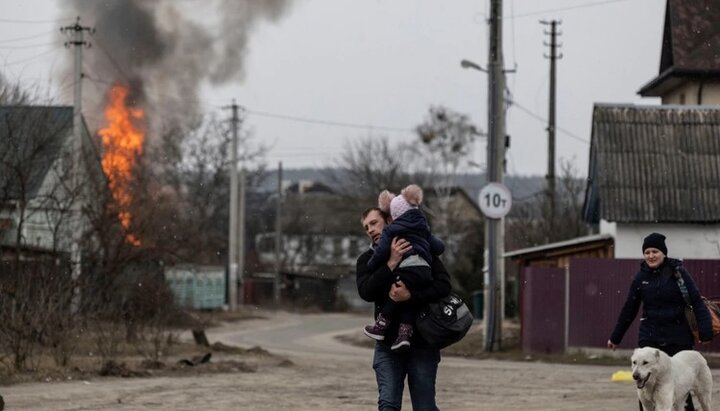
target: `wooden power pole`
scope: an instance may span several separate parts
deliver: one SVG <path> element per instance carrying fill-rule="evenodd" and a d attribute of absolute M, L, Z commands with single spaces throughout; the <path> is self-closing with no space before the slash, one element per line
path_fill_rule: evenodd
<path fill-rule="evenodd" d="M 281 270 L 282 266 L 281 261 L 282 255 L 281 251 L 282 243 L 282 223 L 281 219 L 282 211 L 282 202 L 283 198 L 282 187 L 283 174 L 282 169 L 282 162 L 278 162 L 278 169 L 277 195 L 275 225 L 276 223 L 275 244 L 275 258 L 276 262 L 273 288 L 274 294 L 274 301 L 276 305 L 280 303 L 280 290 Z"/>
<path fill-rule="evenodd" d="M 79 16 L 75 24 L 61 28 L 62 32 L 72 33 L 72 39 L 65 43 L 66 47 L 74 46 L 74 92 L 73 115 L 73 139 L 72 150 L 71 189 L 73 198 L 72 215 L 73 226 L 71 241 L 71 253 L 72 279 L 77 285 L 82 271 L 82 256 L 81 243 L 84 230 L 82 211 L 83 196 L 81 194 L 82 186 L 81 182 L 83 141 L 82 118 L 82 48 L 90 44 L 84 40 L 84 32 L 94 33 L 93 28 L 81 26 Z M 80 301 L 79 287 L 75 287 L 73 294 L 73 309 L 77 309 Z"/>
<path fill-rule="evenodd" d="M 240 121 L 239 112 L 240 107 L 234 100 L 230 108 L 232 112 L 231 122 L 232 128 L 230 182 L 229 224 L 228 243 L 228 294 L 230 311 L 236 311 L 238 304 L 244 304 L 244 286 L 245 216 L 245 170 L 243 166 L 238 177 L 238 146 Z M 238 296 L 238 287 L 240 292 Z"/>
<path fill-rule="evenodd" d="M 548 114 L 548 124 L 547 128 L 548 136 L 548 169 L 546 177 L 547 183 L 547 194 L 549 202 L 549 210 L 550 230 L 554 230 L 556 226 L 556 176 L 555 169 L 556 147 L 556 61 L 563 56 L 557 52 L 559 46 L 557 42 L 557 36 L 561 34 L 557 30 L 557 26 L 562 23 L 557 20 L 546 21 L 542 20 L 540 24 L 550 26 L 550 31 L 545 31 L 545 34 L 550 36 L 550 43 L 544 42 L 545 45 L 549 47 L 549 55 L 545 55 L 550 61 L 549 99 Z"/>
<path fill-rule="evenodd" d="M 487 167 L 487 182 L 503 183 L 505 147 L 505 76 L 502 46 L 502 0 L 491 0 L 489 24 L 489 57 L 487 67 L 489 87 L 489 93 Z M 501 350 L 504 291 L 504 227 L 502 219 L 485 218 L 486 255 L 485 264 L 487 268 L 485 278 L 485 351 L 494 351 Z"/>

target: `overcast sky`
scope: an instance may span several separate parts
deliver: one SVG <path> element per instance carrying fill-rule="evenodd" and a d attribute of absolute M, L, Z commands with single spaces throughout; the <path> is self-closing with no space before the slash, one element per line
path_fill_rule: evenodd
<path fill-rule="evenodd" d="M 214 86 L 207 82 L 201 85 L 202 112 L 228 115 L 222 108 L 234 99 L 248 110 L 245 123 L 253 129 L 256 141 L 272 146 L 266 161 L 272 166 L 282 160 L 284 167 L 331 166 L 348 141 L 369 136 L 386 136 L 393 141 L 414 141 L 413 128 L 422 121 L 430 105 L 442 105 L 470 116 L 479 129 L 487 130 L 487 75 L 478 71 L 461 69 L 460 61 L 467 58 L 485 67 L 487 56 L 487 26 L 488 0 L 294 0 L 280 17 L 259 21 L 251 32 L 244 61 L 244 79 L 235 78 Z M 657 100 L 640 98 L 635 92 L 658 74 L 665 0 L 504 0 L 504 55 L 507 68 L 517 67 L 517 72 L 508 75 L 507 84 L 519 106 L 508 109 L 507 129 L 512 138 L 507 172 L 516 175 L 545 175 L 547 164 L 547 139 L 544 120 L 547 116 L 549 66 L 540 19 L 562 19 L 561 38 L 563 59 L 558 62 L 557 157 L 573 161 L 580 174 L 586 176 L 593 102 L 657 104 Z M 72 23 L 73 12 L 62 0 L 3 0 L 0 7 L 0 70 L 8 79 L 39 85 L 62 102 L 71 104 L 71 85 L 63 71 L 70 53 L 58 40 L 59 25 Z M 217 23 L 218 0 L 177 0 L 178 7 L 193 21 L 210 29 Z M 473 162 L 485 164 L 485 139 L 478 141 Z M 344 123 L 355 127 L 334 126 L 327 123 Z M 84 53 L 99 53 L 99 49 L 91 48 Z M 83 24 L 94 25 L 85 18 Z"/>

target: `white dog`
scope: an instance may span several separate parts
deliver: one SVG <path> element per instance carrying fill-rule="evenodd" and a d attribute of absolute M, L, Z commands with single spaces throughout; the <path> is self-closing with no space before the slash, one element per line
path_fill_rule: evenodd
<path fill-rule="evenodd" d="M 694 397 L 700 404 L 703 411 L 710 411 L 712 388 L 712 376 L 706 360 L 699 352 L 687 350 L 679 352 L 672 357 L 657 349 L 648 347 L 635 349 L 631 358 L 633 378 L 636 382 L 638 397 L 642 404 L 645 411 L 682 411 L 688 394 L 692 392 Z"/>

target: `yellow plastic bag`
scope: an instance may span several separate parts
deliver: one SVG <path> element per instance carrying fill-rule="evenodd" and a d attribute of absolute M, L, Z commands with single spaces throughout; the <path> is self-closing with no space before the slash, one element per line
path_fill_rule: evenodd
<path fill-rule="evenodd" d="M 611 379 L 612 382 L 616 382 L 633 381 L 632 375 L 632 371 L 626 371 L 622 370 L 613 373 Z"/>

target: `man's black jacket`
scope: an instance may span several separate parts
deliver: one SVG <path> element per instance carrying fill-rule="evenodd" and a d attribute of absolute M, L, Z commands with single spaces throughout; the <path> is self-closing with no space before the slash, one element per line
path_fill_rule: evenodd
<path fill-rule="evenodd" d="M 356 279 L 358 291 L 361 298 L 366 301 L 375 303 L 375 319 L 383 304 L 388 301 L 390 288 L 396 277 L 386 264 L 382 264 L 377 270 L 369 271 L 367 264 L 373 253 L 373 249 L 369 249 L 357 259 L 356 268 Z M 433 281 L 429 286 L 412 291 L 410 302 L 419 306 L 439 299 L 448 295 L 451 290 L 449 273 L 440 259 L 436 257 L 432 259 L 431 268 Z M 384 342 L 391 344 L 396 337 L 398 324 L 391 324 L 386 334 Z M 416 333 L 413 337 L 413 343 L 419 346 L 426 344 Z"/>

